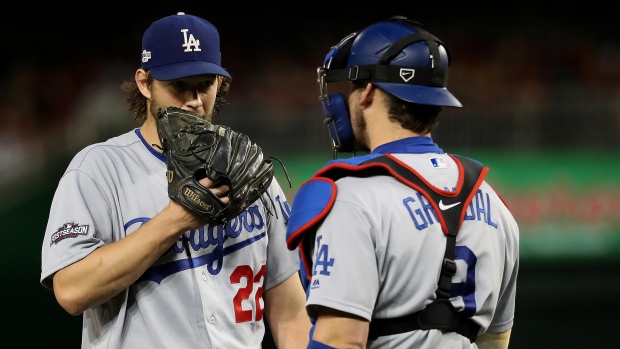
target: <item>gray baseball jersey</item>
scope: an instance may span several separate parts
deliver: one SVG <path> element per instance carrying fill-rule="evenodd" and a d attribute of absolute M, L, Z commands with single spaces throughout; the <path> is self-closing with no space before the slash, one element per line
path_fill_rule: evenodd
<path fill-rule="evenodd" d="M 363 177 L 348 176 L 337 180 L 331 194 L 333 203 L 328 213 L 316 207 L 311 209 L 325 217 L 317 226 L 312 255 L 312 269 L 307 272 L 311 278 L 308 285 L 307 308 L 310 317 L 315 319 L 317 306 L 325 306 L 366 318 L 394 318 L 420 311 L 434 299 L 447 241 L 433 208 L 423 195 L 390 175 Z M 455 257 L 457 272 L 452 281 L 452 302 L 457 311 L 463 312 L 481 326 L 480 332 L 501 333 L 511 328 L 513 323 L 519 255 L 519 233 L 517 224 L 503 201 L 485 180 L 472 199 L 457 237 Z M 454 191 L 459 175 L 456 163 L 427 137 L 415 137 L 378 147 L 374 153 L 389 153 L 416 171 L 431 185 L 447 191 Z M 445 334 L 438 330 L 419 331 L 383 336 L 368 343 L 368 348 L 476 348 L 468 339 L 454 332 Z M 288 235 L 295 234 L 291 229 L 304 214 L 304 207 L 297 207 L 298 195 L 293 204 Z M 304 217 L 305 227 L 318 221 Z"/>
<path fill-rule="evenodd" d="M 268 191 L 278 211 L 270 215 L 259 199 L 234 220 L 223 225 L 209 226 L 187 232 L 128 289 L 101 305 L 87 310 L 83 314 L 82 348 L 260 348 L 264 335 L 262 293 L 285 280 L 299 270 L 297 254 L 287 249 L 285 241 L 286 226 L 290 209 L 279 183 L 274 179 Z M 117 241 L 130 234 L 163 209 L 168 202 L 165 158 L 144 141 L 138 128 L 105 142 L 88 146 L 75 156 L 60 181 L 52 203 L 42 248 L 42 263 L 41 284 L 52 289 L 51 275 L 63 268 L 82 259 L 101 246 Z"/>

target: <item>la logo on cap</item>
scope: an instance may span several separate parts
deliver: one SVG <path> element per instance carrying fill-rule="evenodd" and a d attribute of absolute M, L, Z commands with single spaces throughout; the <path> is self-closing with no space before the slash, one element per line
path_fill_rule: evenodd
<path fill-rule="evenodd" d="M 200 41 L 195 39 L 193 35 L 190 32 L 189 36 L 189 40 L 187 36 L 188 29 L 182 29 L 181 32 L 183 32 L 184 38 L 184 43 L 182 46 L 186 48 L 184 52 L 199 51 L 201 51 L 200 47 Z M 193 49 L 190 47 L 194 47 Z"/>

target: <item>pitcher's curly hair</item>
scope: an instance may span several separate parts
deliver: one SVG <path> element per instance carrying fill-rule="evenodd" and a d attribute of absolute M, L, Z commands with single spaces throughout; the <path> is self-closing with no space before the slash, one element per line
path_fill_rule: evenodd
<path fill-rule="evenodd" d="M 127 101 L 129 105 L 129 111 L 133 112 L 136 120 L 140 119 L 145 120 L 147 117 L 147 100 L 140 91 L 134 79 L 128 79 L 121 84 L 121 90 L 128 93 Z M 229 92 L 232 79 L 224 76 L 220 87 L 217 93 L 213 112 L 213 116 L 216 116 L 221 110 L 223 106 L 228 103 L 223 97 Z M 147 85 L 150 87 L 154 79 L 151 74 L 147 70 Z"/>

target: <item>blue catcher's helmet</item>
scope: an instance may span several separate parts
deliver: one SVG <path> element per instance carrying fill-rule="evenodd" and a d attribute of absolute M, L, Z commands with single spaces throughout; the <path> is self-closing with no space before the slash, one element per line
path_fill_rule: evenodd
<path fill-rule="evenodd" d="M 326 56 L 322 67 L 318 68 L 319 97 L 333 143 L 336 158 L 336 152 L 352 152 L 354 139 L 346 97 L 341 94 L 327 94 L 327 83 L 341 81 L 365 81 L 370 82 L 402 100 L 413 103 L 439 106 L 462 107 L 461 103 L 446 89 L 450 59 L 447 48 L 443 42 L 425 30 L 417 23 L 396 15 L 388 20 L 375 23 L 358 32 L 350 34 L 333 47 Z"/>

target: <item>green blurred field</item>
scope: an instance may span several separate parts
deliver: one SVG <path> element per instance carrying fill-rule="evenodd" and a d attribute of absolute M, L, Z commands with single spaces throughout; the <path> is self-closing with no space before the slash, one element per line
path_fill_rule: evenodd
<path fill-rule="evenodd" d="M 487 179 L 507 202 L 521 228 L 521 251 L 523 259 L 588 258 L 613 258 L 620 255 L 620 152 L 580 151 L 554 151 L 529 153 L 494 152 L 473 150 L 458 154 L 478 160 L 490 168 Z M 296 189 L 318 169 L 331 159 L 331 153 L 303 155 L 288 155 L 281 158 L 292 181 L 293 187 L 288 189 L 284 171 L 276 164 L 276 176 L 286 192 L 290 203 L 294 200 Z"/>

